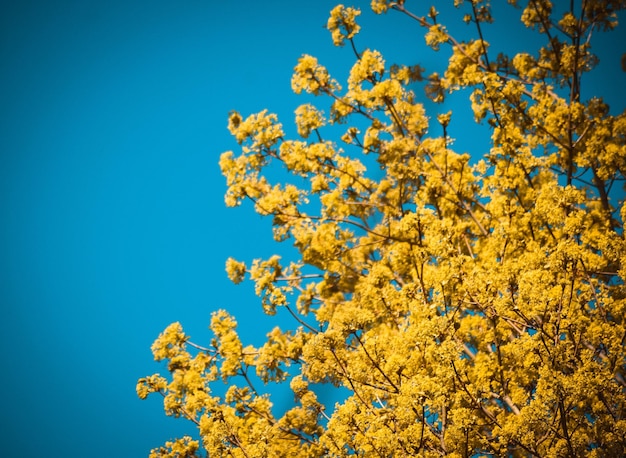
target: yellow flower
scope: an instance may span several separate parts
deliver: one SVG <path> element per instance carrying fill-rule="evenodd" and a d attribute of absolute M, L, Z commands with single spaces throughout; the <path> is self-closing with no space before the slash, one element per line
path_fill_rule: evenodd
<path fill-rule="evenodd" d="M 296 125 L 298 130 L 298 134 L 304 138 L 308 138 L 312 131 L 324 126 L 325 122 L 323 115 L 317 108 L 310 104 L 305 104 L 298 107 L 295 112 L 296 116 Z"/>
<path fill-rule="evenodd" d="M 360 27 L 356 22 L 356 17 L 361 14 L 360 10 L 350 7 L 344 7 L 344 5 L 337 5 L 331 12 L 326 26 L 332 35 L 333 43 L 337 46 L 343 46 L 346 39 L 350 40 L 359 32 Z"/>

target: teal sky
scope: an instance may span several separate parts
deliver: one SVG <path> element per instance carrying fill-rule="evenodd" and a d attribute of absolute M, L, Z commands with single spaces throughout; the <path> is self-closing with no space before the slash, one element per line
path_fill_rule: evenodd
<path fill-rule="evenodd" d="M 290 93 L 291 71 L 302 53 L 316 55 L 341 82 L 354 59 L 349 48 L 334 48 L 324 25 L 335 1 L 316 2 L 179 0 L 84 2 L 76 0 L 22 0 L 2 5 L 0 15 L 0 342 L 4 353 L 0 385 L 2 396 L 1 456 L 129 457 L 146 456 L 149 450 L 174 437 L 195 431 L 187 422 L 166 418 L 157 396 L 141 402 L 135 394 L 136 379 L 164 369 L 152 361 L 150 345 L 167 324 L 178 320 L 198 344 L 210 338 L 207 328 L 212 310 L 226 308 L 237 317 L 244 342 L 257 344 L 276 322 L 264 316 L 250 284 L 232 286 L 225 276 L 224 261 L 230 256 L 243 260 L 267 256 L 281 249 L 271 242 L 270 223 L 256 216 L 249 206 L 228 210 L 222 201 L 225 188 L 217 163 L 220 153 L 237 147 L 226 129 L 228 111 L 236 109 L 245 115 L 265 108 L 278 113 L 288 132 L 293 132 L 293 110 L 305 100 Z M 380 49 L 389 62 L 421 63 L 428 68 L 442 63 L 423 49 L 422 30 L 400 14 L 377 17 L 366 11 L 369 3 L 361 0 L 363 33 L 358 46 Z M 478 154 L 486 145 L 475 140 L 482 131 L 460 112 L 451 125 L 459 150 Z M 626 82 L 617 60 L 608 60 L 594 86 L 608 97 Z M 624 31 L 603 45 L 619 57 L 626 49 Z M 510 43 L 507 27 L 493 26 L 493 42 Z M 625 109 L 623 94 L 616 108 Z"/>

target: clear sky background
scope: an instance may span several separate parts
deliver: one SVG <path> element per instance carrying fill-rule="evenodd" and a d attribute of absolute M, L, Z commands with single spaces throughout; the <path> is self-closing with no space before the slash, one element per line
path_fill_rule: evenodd
<path fill-rule="evenodd" d="M 225 278 L 224 263 L 228 255 L 243 260 L 268 256 L 281 248 L 271 242 L 270 224 L 253 213 L 250 206 L 228 210 L 222 201 L 225 188 L 217 163 L 220 152 L 238 147 L 226 129 L 228 111 L 236 109 L 246 115 L 265 108 L 278 113 L 288 132 L 293 132 L 293 110 L 305 100 L 290 93 L 291 71 L 302 53 L 317 55 L 341 83 L 354 59 L 349 48 L 334 48 L 324 25 L 335 1 L 110 0 L 106 2 L 23 0 L 3 3 L 0 10 L 0 344 L 2 349 L 0 455 L 8 457 L 141 457 L 164 441 L 195 430 L 190 423 L 164 416 L 160 396 L 140 402 L 134 390 L 138 378 L 164 369 L 151 360 L 150 345 L 167 324 L 178 320 L 198 344 L 211 338 L 207 328 L 212 310 L 226 308 L 238 318 L 244 342 L 258 344 L 276 322 L 263 316 L 250 284 L 234 286 Z M 420 63 L 430 69 L 443 64 L 424 49 L 421 29 L 407 18 L 393 12 L 380 18 L 368 12 L 368 2 L 356 1 L 363 10 L 363 34 L 358 39 L 359 46 L 380 49 L 389 62 Z M 626 40 L 623 30 L 602 44 L 618 58 L 601 64 L 604 72 L 595 86 L 607 96 L 626 83 L 618 65 Z M 457 150 L 480 154 L 480 133 L 467 115 L 454 115 L 450 133 L 458 138 Z M 506 26 L 495 25 L 486 40 L 510 44 L 512 36 Z M 512 44 L 523 47 L 527 41 L 517 38 Z M 625 109 L 623 96 L 615 108 Z M 439 110 L 456 109 L 450 104 Z"/>

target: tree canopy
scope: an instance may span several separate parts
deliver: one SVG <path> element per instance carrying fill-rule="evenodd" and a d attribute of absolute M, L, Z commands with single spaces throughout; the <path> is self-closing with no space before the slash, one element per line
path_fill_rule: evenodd
<path fill-rule="evenodd" d="M 234 456 L 238 457 L 401 456 L 494 456 L 531 457 L 622 456 L 626 451 L 626 242 L 623 235 L 626 158 L 626 112 L 613 114 L 608 103 L 583 84 L 598 62 L 591 48 L 596 33 L 614 30 L 624 0 L 588 0 L 552 3 L 548 0 L 508 1 L 526 28 L 534 32 L 543 45 L 512 56 L 492 53 L 483 31 L 494 20 L 488 0 L 453 0 L 460 20 L 474 28 L 475 39 L 457 40 L 439 20 L 436 9 L 385 0 L 372 0 L 374 13 L 405 14 L 422 30 L 427 45 L 445 55 L 448 69 L 438 75 L 415 63 L 389 65 L 379 51 L 357 47 L 359 9 L 339 5 L 332 10 L 327 25 L 336 46 L 345 46 L 355 60 L 346 82 L 341 85 L 315 57 L 303 54 L 294 69 L 292 91 L 312 95 L 294 112 L 298 138 L 289 139 L 276 115 L 266 111 L 246 116 L 232 111 L 227 126 L 241 148 L 221 154 L 220 165 L 227 184 L 225 203 L 232 207 L 251 200 L 257 213 L 272 217 L 274 239 L 295 246 L 297 259 L 285 263 L 279 255 L 247 264 L 230 258 L 225 267 L 232 282 L 253 281 L 265 314 L 284 307 L 293 317 L 293 329 L 274 328 L 260 347 L 244 344 L 237 333 L 235 318 L 223 310 L 213 313 L 210 325 L 213 336 L 205 345 L 192 342 L 178 322 L 167 327 L 151 347 L 156 361 L 167 361 L 168 377 L 157 374 L 140 379 L 136 389 L 141 398 L 160 392 L 167 415 L 187 418 L 198 426 L 198 440 L 186 436 L 153 450 L 150 456 Z M 421 94 L 440 104 L 455 91 L 465 91 L 477 122 L 489 126 L 488 148 L 479 154 L 454 151 L 454 134 L 470 132 L 455 125 L 454 112 L 429 117 Z M 282 383 L 293 391 L 294 405 L 282 415 L 275 415 L 265 384 Z M 319 401 L 315 386 L 343 387 L 349 395 L 332 407 Z M 220 378 L 230 386 L 222 395 L 211 389 Z M 289 178 L 274 183 L 276 169 Z"/>

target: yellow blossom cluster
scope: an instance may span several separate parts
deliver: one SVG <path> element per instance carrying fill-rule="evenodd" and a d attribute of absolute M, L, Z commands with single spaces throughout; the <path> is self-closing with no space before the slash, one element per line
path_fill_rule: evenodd
<path fill-rule="evenodd" d="M 356 17 L 361 14 L 360 10 L 350 7 L 346 7 L 340 4 L 331 10 L 327 25 L 327 29 L 331 32 L 333 43 L 337 46 L 343 46 L 346 39 L 352 40 L 359 31 L 360 27 L 356 22 Z"/>
<path fill-rule="evenodd" d="M 303 138 L 308 138 L 311 132 L 325 125 L 325 120 L 323 114 L 317 108 L 310 104 L 305 104 L 298 107 L 295 112 L 296 116 L 296 124 L 299 135 Z"/>
<path fill-rule="evenodd" d="M 198 441 L 192 439 L 188 436 L 172 441 L 168 441 L 165 443 L 165 447 L 160 447 L 151 451 L 148 458 L 189 458 L 197 456 L 196 453 L 199 449 L 200 446 Z"/>
<path fill-rule="evenodd" d="M 298 61 L 293 74 L 291 82 L 292 88 L 295 93 L 299 94 L 304 91 L 308 93 L 312 93 L 316 95 L 339 88 L 338 83 L 331 79 L 326 68 L 319 64 L 315 57 L 308 55 L 303 55 Z"/>
<path fill-rule="evenodd" d="M 167 327 L 151 347 L 156 360 L 167 362 L 169 377 L 156 374 L 138 380 L 137 393 L 142 399 L 156 392 L 163 396 L 166 415 L 185 417 L 197 425 L 200 441 L 184 438 L 152 451 L 152 456 L 198 456 L 201 446 L 209 456 L 334 457 L 365 456 L 614 457 L 626 455 L 626 209 L 622 192 L 626 177 L 626 112 L 619 113 L 600 97 L 581 98 L 583 83 L 596 64 L 591 45 L 594 29 L 612 30 L 625 1 L 586 0 L 581 8 L 556 10 L 548 0 L 519 2 L 522 25 L 534 31 L 543 45 L 515 56 L 492 56 L 482 25 L 495 21 L 488 1 L 455 1 L 460 21 L 476 28 L 476 40 L 458 41 L 439 20 L 435 8 L 409 12 L 403 2 L 373 0 L 374 13 L 401 12 L 422 28 L 427 44 L 439 52 L 448 51 L 446 72 L 429 74 L 419 65 L 388 65 L 379 50 L 356 48 L 358 10 L 338 5 L 327 23 L 336 46 L 350 40 L 355 59 L 344 91 L 315 57 L 304 55 L 293 70 L 292 90 L 326 98 L 332 103 L 328 116 L 310 102 L 295 111 L 298 139 L 287 139 L 276 116 L 265 111 L 245 117 L 233 111 L 228 126 L 241 151 L 223 153 L 219 163 L 226 180 L 228 206 L 251 200 L 257 213 L 272 218 L 275 240 L 292 244 L 298 255 L 291 263 L 278 256 L 243 262 L 228 258 L 225 271 L 232 282 L 252 281 L 265 314 L 284 309 L 295 319 L 293 329 L 272 328 L 262 346 L 245 345 L 239 338 L 236 319 L 224 310 L 212 314 L 208 346 L 192 343 L 178 322 Z M 439 113 L 432 122 L 414 90 L 419 86 L 436 103 L 455 90 L 466 94 L 477 121 L 490 126 L 490 147 L 478 155 L 454 150 L 450 133 L 467 134 L 467 126 L 456 126 L 454 112 Z M 293 404 L 278 416 L 265 388 L 271 384 L 284 384 L 293 394 Z M 348 394 L 332 407 L 318 398 L 319 387 Z M 278 165 L 294 179 L 273 184 L 267 169 Z M 213 388 L 221 379 L 229 388 L 219 395 Z M 337 143 L 324 137 L 340 129 Z"/>

